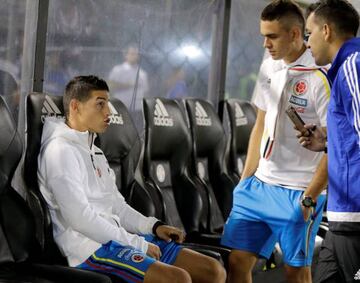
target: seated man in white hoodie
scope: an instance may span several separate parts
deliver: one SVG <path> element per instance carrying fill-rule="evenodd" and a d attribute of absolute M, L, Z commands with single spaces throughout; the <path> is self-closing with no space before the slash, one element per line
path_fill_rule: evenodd
<path fill-rule="evenodd" d="M 226 273 L 219 262 L 214 259 L 179 246 L 184 238 L 184 233 L 177 228 L 165 225 L 153 217 L 145 217 L 127 205 L 116 186 L 114 175 L 102 151 L 93 144 L 95 133 L 103 133 L 108 128 L 110 111 L 108 106 L 109 90 L 105 81 L 94 76 L 78 76 L 67 84 L 63 100 L 66 120 L 47 118 L 44 125 L 39 160 L 38 179 L 41 191 L 49 207 L 54 227 L 54 238 L 62 253 L 66 256 L 70 266 L 118 276 L 127 282 L 152 282 L 156 283 L 167 282 L 225 282 Z M 177 244 L 170 239 L 177 238 Z"/>

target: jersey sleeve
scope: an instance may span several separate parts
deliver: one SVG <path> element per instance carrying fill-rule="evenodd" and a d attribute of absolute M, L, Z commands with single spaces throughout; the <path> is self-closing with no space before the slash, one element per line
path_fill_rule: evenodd
<path fill-rule="evenodd" d="M 315 72 L 316 83 L 315 85 L 312 93 L 313 93 L 314 104 L 315 106 L 315 110 L 320 121 L 320 125 L 325 128 L 327 124 L 326 120 L 327 116 L 327 110 L 329 102 L 330 96 L 330 90 L 331 88 L 330 83 L 327 77 L 325 72 L 320 69 L 316 71 Z"/>
<path fill-rule="evenodd" d="M 266 96 L 268 94 L 269 90 L 269 86 L 267 72 L 266 61 L 264 61 L 261 65 L 258 75 L 256 83 L 252 100 L 256 107 L 264 111 L 268 110 L 267 109 Z"/>

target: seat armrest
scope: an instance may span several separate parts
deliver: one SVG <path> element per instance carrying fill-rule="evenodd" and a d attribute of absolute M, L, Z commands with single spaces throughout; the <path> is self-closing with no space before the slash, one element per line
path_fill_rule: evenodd
<path fill-rule="evenodd" d="M 185 247 L 189 248 L 214 258 L 217 259 L 227 268 L 228 264 L 228 260 L 231 250 L 227 248 L 218 246 L 205 245 L 201 245 L 193 243 L 185 243 Z M 202 252 L 205 251 L 207 252 Z"/>
<path fill-rule="evenodd" d="M 196 233 L 191 233 L 187 234 L 186 238 L 186 242 L 195 243 L 204 245 L 217 246 L 221 247 L 221 234 L 206 234 L 200 233 L 194 232 Z"/>

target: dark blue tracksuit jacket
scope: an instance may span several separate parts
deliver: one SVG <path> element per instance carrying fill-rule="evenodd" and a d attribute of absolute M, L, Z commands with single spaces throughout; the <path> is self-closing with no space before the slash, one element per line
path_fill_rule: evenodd
<path fill-rule="evenodd" d="M 353 38 L 345 43 L 340 49 L 328 73 L 329 78 L 332 83 L 332 87 L 330 101 L 327 116 L 328 142 L 328 160 L 329 176 L 328 199 L 328 217 L 331 231 L 338 232 L 360 232 L 360 38 Z"/>

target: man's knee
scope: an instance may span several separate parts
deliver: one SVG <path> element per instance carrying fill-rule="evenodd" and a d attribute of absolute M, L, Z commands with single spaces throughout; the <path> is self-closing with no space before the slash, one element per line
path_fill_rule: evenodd
<path fill-rule="evenodd" d="M 185 270 L 184 269 L 173 266 L 167 265 L 159 262 L 155 262 L 157 263 L 152 264 L 145 274 L 145 278 L 144 283 L 169 283 L 167 282 L 176 283 L 191 283 L 192 281 L 189 273 Z"/>
<path fill-rule="evenodd" d="M 231 271 L 231 269 L 235 269 L 244 273 L 246 273 L 251 272 L 256 262 L 257 258 L 258 257 L 254 254 L 249 252 L 236 250 L 232 250 L 230 254 L 229 259 L 229 267 Z"/>
<path fill-rule="evenodd" d="M 191 283 L 192 281 L 190 276 L 188 272 L 183 269 L 177 268 L 173 268 L 169 271 L 168 278 L 168 282 L 175 283 Z"/>
<path fill-rule="evenodd" d="M 205 267 L 204 265 L 205 270 L 204 271 L 204 278 L 205 278 L 204 282 L 211 282 L 218 283 L 225 282 L 226 278 L 226 272 L 224 268 L 220 263 L 220 262 L 210 257 L 207 263 Z"/>
<path fill-rule="evenodd" d="M 311 271 L 310 267 L 293 267 L 286 265 L 285 266 L 285 271 L 288 282 L 293 283 L 310 283 L 312 282 L 311 277 Z"/>

